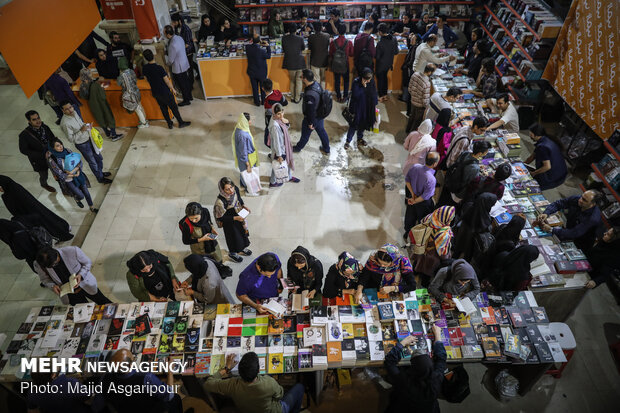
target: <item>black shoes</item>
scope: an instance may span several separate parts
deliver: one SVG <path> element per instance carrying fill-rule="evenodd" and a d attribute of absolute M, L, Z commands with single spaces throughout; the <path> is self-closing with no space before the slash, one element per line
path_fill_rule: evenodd
<path fill-rule="evenodd" d="M 105 185 L 106 184 L 110 184 L 114 181 L 110 179 L 104 177 L 103 179 L 98 182 Z"/>
<path fill-rule="evenodd" d="M 179 128 L 183 128 L 191 125 L 191 122 L 189 121 L 185 121 L 180 123 L 179 124 Z"/>

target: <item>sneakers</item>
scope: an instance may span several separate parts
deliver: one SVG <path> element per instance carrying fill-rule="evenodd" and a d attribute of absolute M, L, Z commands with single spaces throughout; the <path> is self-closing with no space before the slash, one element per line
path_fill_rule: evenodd
<path fill-rule="evenodd" d="M 300 179 L 295 177 L 292 177 L 289 181 L 289 182 L 298 183 L 300 182 Z"/>
<path fill-rule="evenodd" d="M 189 121 L 185 121 L 180 123 L 179 124 L 179 128 L 184 128 L 191 125 L 191 122 Z"/>
<path fill-rule="evenodd" d="M 270 183 L 269 186 L 271 188 L 281 187 L 284 184 L 280 183 Z"/>
<path fill-rule="evenodd" d="M 243 250 L 242 253 L 243 254 L 246 256 L 250 256 L 252 255 L 252 251 L 249 249 L 247 248 Z"/>
<path fill-rule="evenodd" d="M 110 137 L 110 138 L 112 142 L 118 141 L 118 140 L 122 139 L 124 135 L 122 134 L 118 134 L 116 135 Z"/>
<path fill-rule="evenodd" d="M 228 255 L 231 260 L 237 263 L 239 263 L 243 261 L 243 258 L 241 257 L 236 253 L 230 253 L 230 251 Z"/>
<path fill-rule="evenodd" d="M 326 156 L 330 155 L 329 154 L 329 152 L 326 152 L 322 146 L 320 146 L 319 149 L 322 154 Z"/>
<path fill-rule="evenodd" d="M 148 122 L 144 122 L 146 123 L 142 123 L 137 126 L 138 128 L 139 129 L 148 128 L 149 126 Z"/>

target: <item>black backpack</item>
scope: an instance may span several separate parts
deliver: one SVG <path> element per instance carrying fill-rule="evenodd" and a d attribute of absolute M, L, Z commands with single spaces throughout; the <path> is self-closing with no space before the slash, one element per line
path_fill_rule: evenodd
<path fill-rule="evenodd" d="M 357 59 L 356 66 L 359 75 L 361 75 L 361 70 L 365 68 L 369 68 L 373 71 L 373 58 L 368 49 L 370 41 L 374 41 L 371 36 L 368 36 L 366 44 Z"/>
<path fill-rule="evenodd" d="M 464 178 L 464 171 L 466 166 L 473 164 L 476 160 L 473 158 L 466 159 L 466 155 L 470 152 L 463 152 L 458 159 L 453 165 L 449 167 L 446 173 L 445 184 L 445 188 L 452 193 L 457 193 L 461 191 L 468 182 L 463 182 Z"/>
<path fill-rule="evenodd" d="M 441 388 L 441 392 L 445 400 L 450 403 L 460 403 L 470 394 L 469 379 L 468 374 L 462 365 L 457 365 L 452 371 L 452 375 L 450 379 L 444 378 Z"/>
<path fill-rule="evenodd" d="M 320 119 L 325 119 L 331 112 L 333 104 L 332 95 L 330 91 L 323 89 L 319 86 L 320 90 L 318 93 L 319 97 L 319 103 L 317 109 L 316 116 Z"/>
<path fill-rule="evenodd" d="M 38 226 L 28 228 L 19 221 L 15 220 L 14 222 L 18 223 L 22 228 L 22 230 L 26 232 L 36 246 L 38 251 L 44 247 L 49 247 L 53 246 L 54 238 L 44 227 Z"/>
<path fill-rule="evenodd" d="M 347 39 L 342 47 L 341 47 L 336 44 L 336 49 L 333 56 L 331 64 L 331 69 L 333 73 L 338 74 L 344 74 L 348 72 L 349 68 L 348 58 L 346 54 L 346 50 L 348 43 Z"/>

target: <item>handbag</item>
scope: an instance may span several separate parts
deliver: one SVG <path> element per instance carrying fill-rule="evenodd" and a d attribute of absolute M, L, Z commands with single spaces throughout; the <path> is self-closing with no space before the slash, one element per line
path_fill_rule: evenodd
<path fill-rule="evenodd" d="M 286 160 L 281 163 L 274 159 L 272 162 L 272 168 L 276 181 L 279 185 L 281 183 L 285 183 L 289 181 L 289 170 Z"/>
<path fill-rule="evenodd" d="M 347 103 L 342 111 L 342 115 L 349 125 L 353 125 L 355 122 L 355 113 L 353 113 L 350 109 L 350 96 L 347 102 Z"/>
<path fill-rule="evenodd" d="M 251 173 L 246 170 L 241 172 L 241 176 L 246 186 L 247 193 L 251 196 L 258 196 L 262 188 L 260 181 L 259 167 L 253 167 Z"/>

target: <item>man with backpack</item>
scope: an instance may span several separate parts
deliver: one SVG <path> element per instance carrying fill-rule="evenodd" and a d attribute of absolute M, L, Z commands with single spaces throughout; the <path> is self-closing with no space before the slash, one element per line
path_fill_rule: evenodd
<path fill-rule="evenodd" d="M 304 91 L 302 111 L 304 116 L 302 123 L 301 137 L 299 141 L 293 148 L 293 152 L 299 152 L 304 148 L 308 141 L 312 131 L 316 130 L 321 141 L 321 145 L 319 149 L 323 155 L 329 155 L 330 151 L 329 137 L 324 127 L 324 119 L 328 116 L 331 111 L 332 105 L 331 93 L 325 90 L 315 81 L 313 72 L 309 69 L 302 70 L 302 80 L 304 87 Z"/>
<path fill-rule="evenodd" d="M 376 54 L 375 44 L 374 39 L 371 35 L 374 28 L 374 24 L 367 23 L 364 28 L 364 31 L 356 36 L 354 43 L 354 65 L 358 74 L 361 74 L 364 68 L 370 68 L 374 73 L 374 64 L 373 60 Z"/>
<path fill-rule="evenodd" d="M 332 41 L 329 47 L 330 68 L 334 75 L 334 84 L 337 100 L 342 103 L 347 100 L 349 92 L 349 57 L 354 56 L 353 43 L 345 38 L 346 29 L 345 25 L 339 28 L 339 37 Z M 344 82 L 344 87 L 342 95 L 340 88 L 342 78 Z"/>
<path fill-rule="evenodd" d="M 470 185 L 474 179 L 476 179 L 480 172 L 480 161 L 488 153 L 490 146 L 489 142 L 483 140 L 474 142 L 471 152 L 467 151 L 463 152 L 454 164 L 448 168 L 445 179 L 444 192 L 440 200 L 440 204 L 444 205 L 441 200 L 446 201 L 445 205 L 451 204 L 456 205 L 466 198 L 471 187 Z M 444 194 L 449 193 L 451 197 L 451 200 Z"/>
<path fill-rule="evenodd" d="M 323 31 L 323 27 L 320 22 L 315 22 L 315 32 L 308 37 L 308 48 L 310 51 L 310 67 L 314 74 L 316 81 L 323 87 L 325 87 L 325 70 L 328 65 L 328 52 L 331 39 L 330 35 Z"/>

